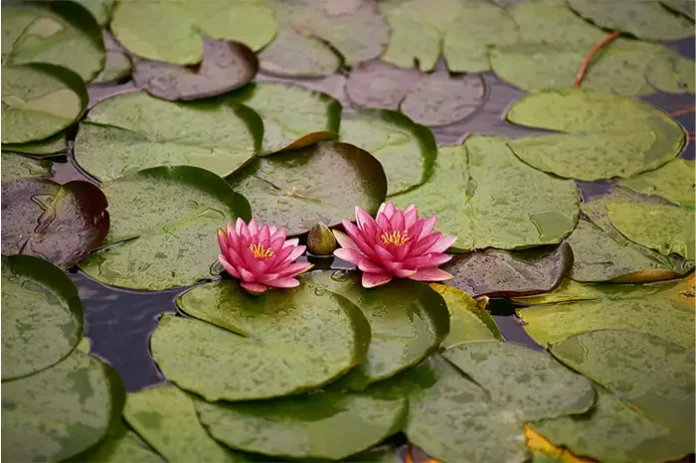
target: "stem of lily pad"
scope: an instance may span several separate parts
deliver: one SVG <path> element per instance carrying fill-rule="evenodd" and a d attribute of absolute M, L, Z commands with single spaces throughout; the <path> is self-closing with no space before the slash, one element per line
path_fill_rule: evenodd
<path fill-rule="evenodd" d="M 601 48 L 612 41 L 620 35 L 620 31 L 615 31 L 595 44 L 588 53 L 585 57 L 580 68 L 578 72 L 574 84 L 576 88 L 580 86 L 588 67 L 594 56 Z"/>

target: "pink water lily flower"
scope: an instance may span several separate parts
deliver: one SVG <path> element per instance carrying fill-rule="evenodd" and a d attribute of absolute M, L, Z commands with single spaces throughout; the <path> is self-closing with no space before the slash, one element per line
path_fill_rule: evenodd
<path fill-rule="evenodd" d="M 278 288 L 292 288 L 299 285 L 299 281 L 293 277 L 309 270 L 314 265 L 304 262 L 294 262 L 305 250 L 305 246 L 298 245 L 299 239 L 286 240 L 286 230 L 272 225 L 266 225 L 259 227 L 253 218 L 247 225 L 240 217 L 233 228 L 230 223 L 226 223 L 226 230 L 218 229 L 217 234 L 219 245 L 222 253 L 218 257 L 221 264 L 231 276 L 241 281 L 241 285 L 244 289 L 253 294 L 260 294 L 266 291 L 269 287 Z"/>
<path fill-rule="evenodd" d="M 347 234 L 334 230 L 334 234 L 341 248 L 334 251 L 335 256 L 354 264 L 363 272 L 362 281 L 363 287 L 368 288 L 386 284 L 394 277 L 423 281 L 439 281 L 451 279 L 452 275 L 436 267 L 449 261 L 453 257 L 443 253 L 455 242 L 456 237 L 444 236 L 439 232 L 432 232 L 438 216 L 433 216 L 426 219 L 419 219 L 416 207 L 412 204 L 402 211 L 397 209 L 390 200 L 381 206 L 375 220 L 363 209 L 356 207 L 356 225 L 346 220 L 342 222 Z"/>

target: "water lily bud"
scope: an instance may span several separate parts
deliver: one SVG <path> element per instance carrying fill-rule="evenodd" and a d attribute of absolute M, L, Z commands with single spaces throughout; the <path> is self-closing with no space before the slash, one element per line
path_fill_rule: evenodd
<path fill-rule="evenodd" d="M 330 229 L 324 224 L 324 223 L 319 222 L 310 230 L 307 241 L 307 250 L 312 254 L 319 256 L 330 256 L 337 247 L 336 239 Z"/>

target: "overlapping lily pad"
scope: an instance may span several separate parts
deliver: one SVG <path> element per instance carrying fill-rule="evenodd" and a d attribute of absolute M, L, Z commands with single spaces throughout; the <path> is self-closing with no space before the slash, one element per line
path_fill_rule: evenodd
<path fill-rule="evenodd" d="M 165 461 L 156 453 L 149 448 L 133 431 L 129 430 L 124 423 L 121 421 L 113 425 L 109 431 L 107 437 L 98 444 L 87 451 L 78 455 L 69 461 L 93 461 L 103 463 L 164 463 Z"/>
<path fill-rule="evenodd" d="M 677 94 L 686 93 L 696 93 L 696 75 L 695 64 L 692 59 L 688 59 L 674 52 L 670 53 L 664 52 L 654 56 L 651 61 L 647 63 L 645 77 L 652 86 L 667 93 L 673 93 Z"/>
<path fill-rule="evenodd" d="M 93 176 L 102 181 L 112 180 L 150 167 L 188 165 L 204 168 L 222 176 L 227 175 L 239 168 L 258 152 L 262 133 L 262 127 L 257 115 L 247 108 L 232 104 L 227 97 L 193 103 L 177 103 L 164 101 L 139 92 L 108 98 L 91 109 L 85 121 L 81 123 L 75 143 L 75 159 L 80 166 Z"/>
<path fill-rule="evenodd" d="M 120 378 L 109 366 L 90 356 L 79 352 L 74 352 L 64 360 L 51 368 L 24 378 L 3 382 L 3 398 L 2 402 L 3 434 L 2 457 L 8 461 L 63 461 L 87 449 L 105 437 L 110 427 L 120 416 L 125 394 Z"/>
<path fill-rule="evenodd" d="M 339 223 L 344 218 L 353 216 L 355 205 L 359 206 L 371 213 L 375 213 L 386 197 L 387 181 L 381 164 L 367 152 L 349 144 L 333 142 L 322 142 L 297 150 L 257 159 L 244 168 L 234 173 L 228 180 L 234 189 L 251 200 L 255 218 L 261 223 L 270 223 L 287 228 L 288 235 L 295 235 L 307 232 L 319 221 L 331 226 Z"/>
<path fill-rule="evenodd" d="M 47 156 L 59 154 L 67 151 L 68 145 L 66 132 L 60 132 L 45 139 L 26 143 L 16 144 L 2 144 L 2 150 L 5 151 L 19 153 L 30 154 L 34 156 Z"/>
<path fill-rule="evenodd" d="M 85 85 L 77 74 L 64 68 L 49 64 L 29 64 L 13 67 L 3 66 L 2 93 L 2 137 L 3 149 L 8 144 L 24 144 L 31 142 L 42 141 L 41 146 L 46 145 L 43 141 L 70 126 L 81 116 L 88 103 L 88 97 Z M 34 146 L 29 150 L 41 150 Z"/>
<path fill-rule="evenodd" d="M 503 249 L 518 249 L 547 244 L 556 244 L 572 231 L 577 220 L 579 197 L 574 185 L 571 181 L 557 179 L 535 170 L 519 161 L 507 146 L 508 141 L 502 138 L 485 136 L 470 136 L 462 146 L 441 148 L 430 180 L 425 184 L 411 191 L 394 197 L 393 201 L 401 207 L 416 203 L 422 216 L 438 214 L 437 229 L 444 234 L 457 236 L 456 249 L 466 251 L 491 247 Z"/>
<path fill-rule="evenodd" d="M 249 85 L 235 93 L 232 97 L 233 101 L 253 109 L 263 120 L 263 138 L 261 154 L 268 154 L 284 150 L 299 149 L 317 142 L 337 137 L 341 115 L 341 104 L 327 95 L 302 88 L 298 86 L 279 83 L 263 82 Z"/>
<path fill-rule="evenodd" d="M 398 110 L 399 105 L 411 88 L 421 80 L 422 74 L 416 70 L 400 68 L 380 60 L 376 60 L 360 64 L 352 69 L 345 84 L 347 94 L 353 103 L 364 108 L 374 108 Z"/>
<path fill-rule="evenodd" d="M 676 159 L 655 170 L 651 171 L 625 179 L 619 180 L 619 184 L 632 190 L 648 195 L 654 195 L 659 196 L 677 204 L 693 209 L 695 205 L 696 186 L 694 180 L 694 173 L 696 169 L 696 162 L 683 159 Z"/>
<path fill-rule="evenodd" d="M 426 127 L 416 124 L 407 117 L 393 111 L 373 109 L 344 114 L 341 120 L 341 140 L 359 147 L 372 154 L 384 167 L 387 178 L 389 196 L 401 193 L 425 182 L 431 174 L 437 153 L 437 146 L 432 133 Z"/>
<path fill-rule="evenodd" d="M 2 350 L 3 354 L 2 371 L 2 380 L 4 381 L 28 375 L 52 366 L 68 356 L 75 347 L 82 336 L 83 318 L 82 304 L 77 293 L 77 289 L 65 273 L 45 260 L 31 256 L 2 256 Z"/>
<path fill-rule="evenodd" d="M 251 214 L 246 200 L 234 192 L 222 178 L 200 168 L 183 166 L 148 169 L 101 185 L 108 199 L 111 222 L 111 230 L 104 243 L 107 247 L 80 262 L 81 269 L 90 276 L 104 283 L 122 287 L 154 290 L 192 284 L 200 280 L 212 277 L 220 271 L 214 265 L 220 250 L 215 238 L 216 229 L 225 223 L 239 217 L 249 220 Z"/>
<path fill-rule="evenodd" d="M 2 152 L 2 182 L 23 178 L 38 178 L 46 176 L 50 171 L 53 163 L 46 160 L 38 160 L 16 154 Z"/>
<path fill-rule="evenodd" d="M 525 97 L 514 104 L 507 114 L 507 120 L 515 124 L 544 129 L 562 131 L 566 133 L 529 137 L 510 141 L 509 145 L 518 157 L 535 168 L 563 177 L 591 181 L 616 177 L 627 177 L 656 168 L 678 156 L 684 144 L 684 133 L 679 124 L 660 111 L 636 100 L 587 90 L 569 89 L 539 93 Z"/>
<path fill-rule="evenodd" d="M 3 254 L 27 254 L 40 256 L 62 268 L 69 268 L 93 250 L 101 245 L 109 230 L 110 220 L 105 196 L 95 185 L 82 181 L 75 181 L 61 185 L 47 180 L 32 178 L 22 178 L 2 183 L 2 212 L 4 219 L 2 230 Z"/>
<path fill-rule="evenodd" d="M 166 377 L 184 389 L 192 391 L 211 401 L 222 399 L 235 401 L 267 398 L 300 393 L 332 382 L 365 359 L 370 341 L 370 327 L 360 309 L 343 297 L 327 291 L 321 292 L 304 284 L 293 290 L 269 292 L 259 297 L 248 295 L 236 281 L 225 280 L 197 287 L 178 298 L 177 303 L 186 313 L 204 321 L 164 316 L 152 337 L 151 345 L 153 357 Z"/>
<path fill-rule="evenodd" d="M 109 23 L 112 9 L 113 8 L 114 0 L 72 0 L 78 2 L 89 11 L 100 26 L 104 27 Z"/>
<path fill-rule="evenodd" d="M 98 76 L 94 79 L 93 83 L 108 83 L 121 81 L 130 77 L 132 70 L 132 63 L 130 57 L 126 54 L 120 51 L 106 49 L 106 59 L 104 67 Z"/>
<path fill-rule="evenodd" d="M 265 0 L 244 0 L 236 2 L 229 2 L 217 0 L 204 0 L 193 2 L 172 2 L 168 0 L 155 0 L 146 2 L 134 1 L 119 2 L 113 10 L 110 29 L 116 39 L 132 53 L 146 59 L 184 65 L 194 65 L 200 63 L 203 58 L 203 42 L 201 34 L 216 38 L 240 42 L 257 52 L 274 39 L 277 24 L 274 12 L 266 4 Z"/>

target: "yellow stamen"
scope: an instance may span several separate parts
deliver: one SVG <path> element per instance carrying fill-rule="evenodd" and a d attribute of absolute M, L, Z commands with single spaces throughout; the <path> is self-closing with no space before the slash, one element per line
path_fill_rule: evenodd
<path fill-rule="evenodd" d="M 266 258 L 271 257 L 274 253 L 272 248 L 265 249 L 263 245 L 259 244 L 249 244 L 249 248 L 252 252 L 255 258 Z"/>
<path fill-rule="evenodd" d="M 391 233 L 382 233 L 381 238 L 382 242 L 386 245 L 393 244 L 397 246 L 401 246 L 408 242 L 410 238 L 408 236 L 407 231 L 399 232 L 401 231 L 394 231 Z"/>

